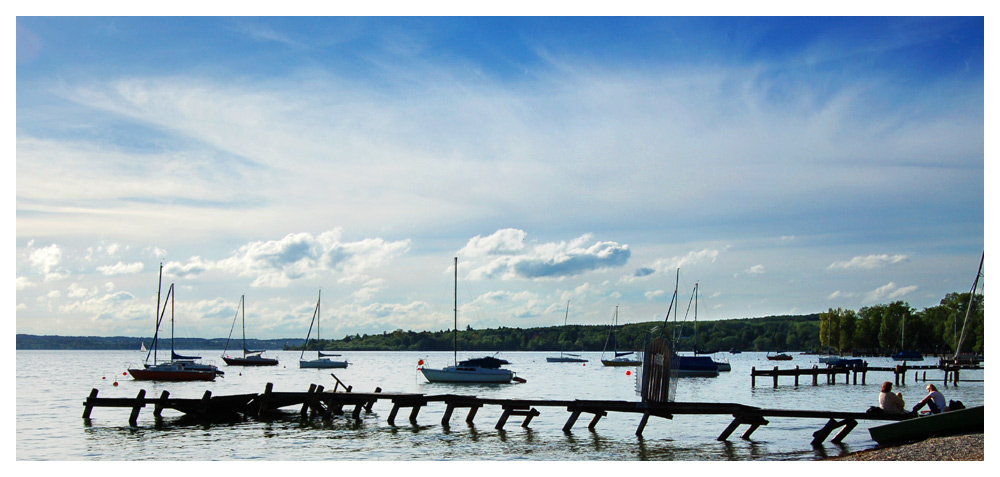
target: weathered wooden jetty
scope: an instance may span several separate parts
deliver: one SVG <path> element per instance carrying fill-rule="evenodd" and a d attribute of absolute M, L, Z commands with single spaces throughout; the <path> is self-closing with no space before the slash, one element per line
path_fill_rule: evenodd
<path fill-rule="evenodd" d="M 163 409 L 172 409 L 201 418 L 212 418 L 221 415 L 240 415 L 250 418 L 261 418 L 284 407 L 298 406 L 302 416 L 318 416 L 325 419 L 349 414 L 345 408 L 352 407 L 349 417 L 360 420 L 362 412 L 369 413 L 377 401 L 388 401 L 393 405 L 386 421 L 392 427 L 400 410 L 409 409 L 409 423 L 416 425 L 420 409 L 433 403 L 446 406 L 440 423 L 447 428 L 456 409 L 469 409 L 465 422 L 472 424 L 479 410 L 485 406 L 499 406 L 502 411 L 494 428 L 502 431 L 510 417 L 523 417 L 521 427 L 527 427 L 533 419 L 542 415 L 540 408 L 564 408 L 570 415 L 561 429 L 568 434 L 582 414 L 592 415 L 588 428 L 592 429 L 610 412 L 642 414 L 635 436 L 641 437 L 650 417 L 672 419 L 676 415 L 728 415 L 734 418 L 716 439 L 724 441 L 742 425 L 748 426 L 740 437 L 747 440 L 756 429 L 775 418 L 801 418 L 826 420 L 821 428 L 813 433 L 812 445 L 821 445 L 834 430 L 841 429 L 830 442 L 840 442 L 863 420 L 894 421 L 905 419 L 910 416 L 875 413 L 803 410 L 769 409 L 733 403 L 674 402 L 670 399 L 672 391 L 670 362 L 672 354 L 663 340 L 657 339 L 649 344 L 643 358 L 640 395 L 642 401 L 500 399 L 454 394 L 427 395 L 414 393 L 386 393 L 377 388 L 371 393 L 354 392 L 338 380 L 333 390 L 327 391 L 321 386 L 311 384 L 307 392 L 275 392 L 269 382 L 262 393 L 231 396 L 213 396 L 208 391 L 199 399 L 177 399 L 164 392 L 159 398 L 146 398 L 144 389 L 134 398 L 100 398 L 95 388 L 84 403 L 84 418 L 88 420 L 94 407 L 115 407 L 132 408 L 129 423 L 136 427 L 140 410 L 147 405 L 154 405 L 154 416 L 160 418 Z"/>
<path fill-rule="evenodd" d="M 361 413 L 372 413 L 372 406 L 378 401 L 390 401 L 393 406 L 386 422 L 393 427 L 400 409 L 410 409 L 408 422 L 416 426 L 419 410 L 433 402 L 447 406 L 440 424 L 448 428 L 455 409 L 468 408 L 466 422 L 472 424 L 479 409 L 485 406 L 499 406 L 503 411 L 494 428 L 502 430 L 511 416 L 523 417 L 521 427 L 527 427 L 533 418 L 542 415 L 538 408 L 565 408 L 570 414 L 562 429 L 569 433 L 582 413 L 593 416 L 587 427 L 593 430 L 601 418 L 612 412 L 643 414 L 635 434 L 641 437 L 649 417 L 672 419 L 674 415 L 732 415 L 734 420 L 718 435 L 718 440 L 726 440 L 742 424 L 750 427 L 740 436 L 747 440 L 758 427 L 769 424 L 768 418 L 800 418 L 827 419 L 826 423 L 813 434 L 813 445 L 821 444 L 835 429 L 844 428 L 830 441 L 839 442 L 862 420 L 894 421 L 904 419 L 903 415 L 874 414 L 850 412 L 769 409 L 730 403 L 709 403 L 675 402 L 659 403 L 631 401 L 494 399 L 452 394 L 430 395 L 407 393 L 384 393 L 378 388 L 372 393 L 339 392 L 325 391 L 322 386 L 312 384 L 307 392 L 275 392 L 269 382 L 263 393 L 226 396 L 214 396 L 208 391 L 200 398 L 185 399 L 172 397 L 165 391 L 158 397 L 147 397 L 142 389 L 135 398 L 103 398 L 98 396 L 98 390 L 94 389 L 84 403 L 83 418 L 89 419 L 94 407 L 132 408 L 129 424 L 136 427 L 140 410 L 149 405 L 154 406 L 154 416 L 161 418 L 163 409 L 172 409 L 197 418 L 215 419 L 238 415 L 253 418 L 262 417 L 286 407 L 299 407 L 302 416 L 318 416 L 324 419 L 340 416 L 361 419 Z"/>
<path fill-rule="evenodd" d="M 914 381 L 921 380 L 919 371 L 923 371 L 923 381 L 927 381 L 926 370 L 938 370 L 943 372 L 943 383 L 958 386 L 960 380 L 960 369 L 983 369 L 978 366 L 974 367 L 959 365 L 910 365 L 905 362 L 889 367 L 873 367 L 864 362 L 856 366 L 837 366 L 819 367 L 815 365 L 809 368 L 801 368 L 797 365 L 793 368 L 781 369 L 776 366 L 770 369 L 763 369 L 751 368 L 751 386 L 755 388 L 757 377 L 772 377 L 774 387 L 778 386 L 778 376 L 792 376 L 794 380 L 794 386 L 799 386 L 801 377 L 811 378 L 812 385 L 818 385 L 820 376 L 825 378 L 827 384 L 836 384 L 838 376 L 843 375 L 844 383 L 858 384 L 859 376 L 862 385 L 866 384 L 867 372 L 892 372 L 894 376 L 894 382 L 897 386 L 906 383 L 906 376 L 909 371 L 914 371 Z"/>

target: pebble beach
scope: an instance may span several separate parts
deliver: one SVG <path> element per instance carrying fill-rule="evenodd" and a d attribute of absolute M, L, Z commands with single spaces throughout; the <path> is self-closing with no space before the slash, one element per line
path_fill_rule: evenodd
<path fill-rule="evenodd" d="M 828 459 L 838 461 L 984 461 L 984 433 L 974 433 L 961 435 L 931 438 L 918 442 L 889 447 L 882 447 L 861 451 L 845 456 Z"/>

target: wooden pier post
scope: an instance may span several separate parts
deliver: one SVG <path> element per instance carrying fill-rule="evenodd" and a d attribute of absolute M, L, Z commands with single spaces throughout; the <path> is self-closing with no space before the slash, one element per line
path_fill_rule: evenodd
<path fill-rule="evenodd" d="M 778 366 L 774 366 L 773 369 L 773 387 L 777 388 L 778 384 Z"/>
<path fill-rule="evenodd" d="M 300 411 L 300 415 L 304 418 L 308 416 L 307 415 L 310 404 L 308 398 L 303 401 Z M 307 394 L 312 395 L 316 391 L 317 385 L 315 384 L 310 384 Z M 272 386 L 269 382 L 267 386 Z M 269 389 L 264 392 L 268 393 Z"/>
<path fill-rule="evenodd" d="M 258 417 L 268 410 L 268 404 L 272 391 L 273 387 L 273 383 L 266 383 L 264 393 L 259 396 L 258 399 L 259 404 L 258 406 L 257 413 Z"/>
<path fill-rule="evenodd" d="M 82 417 L 84 419 L 90 419 L 91 412 L 93 408 L 93 404 L 96 399 L 98 395 L 98 389 L 93 387 L 89 396 L 84 404 L 85 408 Z"/>
<path fill-rule="evenodd" d="M 818 383 L 818 376 L 819 372 L 818 367 L 817 365 L 813 365 L 812 368 L 812 385 L 817 387 Z"/>
<path fill-rule="evenodd" d="M 752 388 L 755 387 L 755 379 L 757 374 L 756 372 L 756 368 L 754 365 L 751 370 L 751 382 Z"/>
<path fill-rule="evenodd" d="M 137 427 L 137 419 L 141 408 L 145 406 L 145 401 L 144 399 L 146 391 L 144 389 L 140 389 L 130 415 L 129 422 L 132 427 Z"/>
<path fill-rule="evenodd" d="M 796 365 L 794 369 L 795 370 L 794 379 L 794 386 L 797 387 L 799 386 L 799 365 Z"/>
<path fill-rule="evenodd" d="M 159 399 L 154 406 L 154 417 L 159 418 L 162 416 L 162 411 L 164 407 L 165 402 L 169 397 L 170 394 L 169 391 L 163 390 Z"/>
<path fill-rule="evenodd" d="M 645 427 L 647 423 L 651 413 L 645 412 L 642 417 L 635 433 L 636 437 L 641 437 Z"/>

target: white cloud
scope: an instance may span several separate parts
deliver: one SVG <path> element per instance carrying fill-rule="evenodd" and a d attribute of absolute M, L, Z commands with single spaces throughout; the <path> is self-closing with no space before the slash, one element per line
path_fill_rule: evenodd
<path fill-rule="evenodd" d="M 555 279 L 578 275 L 597 270 L 623 267 L 631 255 L 629 246 L 610 241 L 595 241 L 592 234 L 585 234 L 569 241 L 524 244 L 525 232 L 514 229 L 502 229 L 487 237 L 475 236 L 460 251 L 459 256 L 469 259 L 471 271 L 466 275 L 472 279 Z"/>
<path fill-rule="evenodd" d="M 882 268 L 888 265 L 899 263 L 908 259 L 907 255 L 894 255 L 890 256 L 885 254 L 879 255 L 856 256 L 849 260 L 845 261 L 837 261 L 828 266 L 828 269 L 871 269 Z"/>
<path fill-rule="evenodd" d="M 96 269 L 105 275 L 109 275 L 132 274 L 141 272 L 144 268 L 144 264 L 141 262 L 135 262 L 127 264 L 120 261 L 117 264 L 109 266 L 100 266 Z"/>
<path fill-rule="evenodd" d="M 752 266 L 746 270 L 744 272 L 753 275 L 757 275 L 765 273 L 765 268 L 762 264 L 758 264 Z"/>
<path fill-rule="evenodd" d="M 36 249 L 30 254 L 30 261 L 39 271 L 45 275 L 45 281 L 50 281 L 64 277 L 67 273 L 61 273 L 57 270 L 62 260 L 62 251 L 58 245 L 53 244 L 47 247 Z"/>
<path fill-rule="evenodd" d="M 658 277 L 675 272 L 679 268 L 686 267 L 702 263 L 710 263 L 715 262 L 719 255 L 729 247 L 725 247 L 721 250 L 716 248 L 707 248 L 689 252 L 685 255 L 672 257 L 668 259 L 657 259 L 647 266 L 641 267 L 629 276 L 622 277 L 621 282 L 630 283 L 648 277 Z"/>
<path fill-rule="evenodd" d="M 164 274 L 183 277 L 196 276 L 211 270 L 217 270 L 245 277 L 254 277 L 252 287 L 285 287 L 296 280 L 316 277 L 323 273 L 338 272 L 350 276 L 383 266 L 392 259 L 408 252 L 410 247 L 410 240 L 389 241 L 379 238 L 372 238 L 351 242 L 341 241 L 341 231 L 337 229 L 314 236 L 308 233 L 293 233 L 277 240 L 254 241 L 240 247 L 229 257 L 214 261 L 195 256 L 185 262 L 170 262 L 164 265 Z"/>
<path fill-rule="evenodd" d="M 884 300 L 894 300 L 907 295 L 917 290 L 919 286 L 913 285 L 899 288 L 893 281 L 866 294 L 864 300 L 868 303 L 872 303 Z"/>

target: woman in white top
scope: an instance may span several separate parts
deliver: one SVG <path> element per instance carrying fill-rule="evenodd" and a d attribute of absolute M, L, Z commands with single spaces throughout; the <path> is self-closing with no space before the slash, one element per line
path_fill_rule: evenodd
<path fill-rule="evenodd" d="M 879 404 L 885 413 L 892 414 L 900 414 L 904 413 L 905 405 L 901 393 L 892 393 L 892 383 L 887 381 L 883 383 L 879 397 Z"/>

